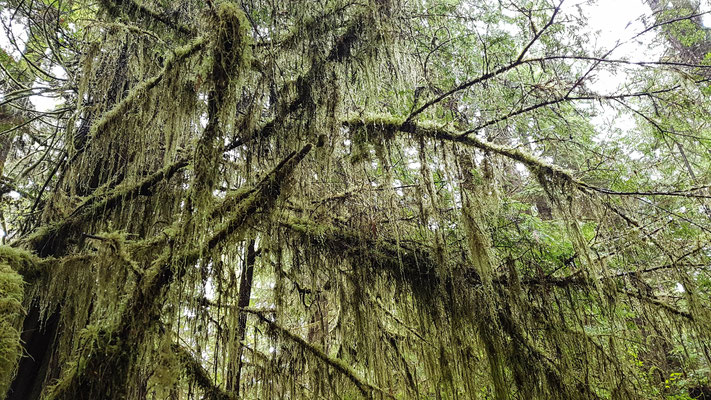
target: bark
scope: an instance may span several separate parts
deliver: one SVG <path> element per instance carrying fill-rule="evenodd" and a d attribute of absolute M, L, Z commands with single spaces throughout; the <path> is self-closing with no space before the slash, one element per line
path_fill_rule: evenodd
<path fill-rule="evenodd" d="M 16 377 L 13 381 L 7 396 L 7 400 L 39 400 L 48 381 L 57 376 L 46 376 L 51 369 L 49 367 L 55 354 L 53 347 L 57 340 L 58 330 L 59 313 L 54 311 L 46 320 L 41 318 L 38 306 L 33 306 L 25 318 L 21 338 L 26 353 L 22 358 L 18 366 Z"/>
<path fill-rule="evenodd" d="M 247 323 L 247 314 L 243 309 L 249 307 L 251 296 L 254 269 L 257 253 L 255 249 L 255 240 L 251 239 L 247 246 L 247 255 L 245 260 L 240 278 L 238 301 L 237 305 L 238 309 L 238 322 L 234 340 L 235 342 L 236 350 L 228 375 L 227 387 L 232 391 L 239 395 L 242 369 L 243 364 L 242 359 L 243 348 L 242 344 L 245 339 Z"/>

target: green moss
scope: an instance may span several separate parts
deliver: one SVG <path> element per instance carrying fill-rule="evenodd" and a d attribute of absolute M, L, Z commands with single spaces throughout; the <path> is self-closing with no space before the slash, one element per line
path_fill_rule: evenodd
<path fill-rule="evenodd" d="M 131 256 L 127 250 L 126 245 L 127 240 L 125 232 L 114 231 L 106 234 L 103 237 L 105 242 L 113 253 L 123 262 L 130 267 L 132 271 L 138 275 L 142 275 L 141 269 L 136 261 Z"/>
<path fill-rule="evenodd" d="M 147 93 L 161 82 L 166 74 L 179 62 L 191 56 L 201 49 L 206 42 L 206 38 L 200 37 L 190 43 L 173 51 L 172 55 L 167 58 L 162 70 L 156 75 L 143 81 L 134 87 L 128 94 L 128 95 L 108 111 L 104 115 L 91 129 L 91 135 L 93 138 L 101 134 L 115 122 L 125 115 L 132 107 L 136 107 L 139 100 L 144 99 L 148 99 Z"/>
<path fill-rule="evenodd" d="M 122 351 L 122 342 L 114 338 L 113 334 L 116 327 L 99 324 L 89 324 L 78 333 L 78 346 L 79 352 L 68 362 L 62 372 L 62 376 L 54 382 L 52 386 L 48 388 L 45 399 L 49 400 L 64 399 L 72 399 L 88 390 L 96 391 L 97 388 L 89 386 L 82 376 L 89 368 L 101 383 L 100 391 L 109 386 L 110 382 L 120 374 L 120 369 L 107 369 L 102 371 L 96 367 L 95 362 L 92 366 L 92 360 L 101 359 L 104 363 L 108 359 L 123 360 L 125 355 Z"/>
<path fill-rule="evenodd" d="M 7 246 L 0 246 L 0 264 L 4 264 L 9 266 L 18 273 L 27 279 L 36 276 L 37 272 L 37 265 L 39 261 L 38 258 L 29 252 L 19 249 Z"/>
<path fill-rule="evenodd" d="M 23 289 L 24 283 L 21 276 L 3 260 L 0 264 L 0 397 L 4 396 L 8 389 L 12 379 L 17 362 L 22 352 L 19 329 L 24 313 L 21 303 L 23 299 Z"/>

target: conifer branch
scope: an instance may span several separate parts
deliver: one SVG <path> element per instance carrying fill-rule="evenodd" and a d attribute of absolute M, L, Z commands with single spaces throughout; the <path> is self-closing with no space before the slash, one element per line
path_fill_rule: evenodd
<path fill-rule="evenodd" d="M 117 119 L 123 117 L 128 110 L 135 105 L 136 101 L 144 97 L 148 91 L 152 89 L 161 82 L 163 78 L 177 63 L 190 57 L 205 46 L 208 42 L 208 37 L 201 36 L 186 45 L 173 50 L 166 60 L 161 71 L 156 75 L 143 81 L 137 85 L 116 105 L 104 114 L 104 116 L 91 127 L 90 137 L 94 140 L 105 131 L 106 128 Z"/>

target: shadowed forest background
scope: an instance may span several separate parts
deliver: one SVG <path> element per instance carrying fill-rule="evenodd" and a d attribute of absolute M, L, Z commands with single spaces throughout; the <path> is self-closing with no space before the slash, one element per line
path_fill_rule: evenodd
<path fill-rule="evenodd" d="M 711 30 L 706 25 L 711 7 L 705 0 L 644 0 L 617 39 L 605 41 L 586 15 L 595 2 L 576 0 L 184 0 L 0 0 L 0 240 L 0 398 L 18 399 L 711 399 Z M 625 7 L 606 10 L 618 19 Z"/>

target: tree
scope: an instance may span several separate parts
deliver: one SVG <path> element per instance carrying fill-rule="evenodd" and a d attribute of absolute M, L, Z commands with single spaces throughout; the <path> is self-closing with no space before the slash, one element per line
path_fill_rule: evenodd
<path fill-rule="evenodd" d="M 598 399 L 699 398 L 710 393 L 710 167 L 708 31 L 701 22 L 702 9 L 691 1 L 670 9 L 661 1 L 649 1 L 651 14 L 632 25 L 639 31 L 607 48 L 586 41 L 585 9 L 559 1 L 431 1 L 427 0 L 176 2 L 150 0 L 52 1 L 2 0 L 5 33 L 14 50 L 2 54 L 1 147 L 3 245 L 0 249 L 0 389 L 9 399 L 358 398 Z M 662 57 L 632 58 L 620 50 L 648 38 L 644 45 L 667 48 Z M 57 97 L 55 108 L 41 112 L 29 100 L 38 95 Z"/>

